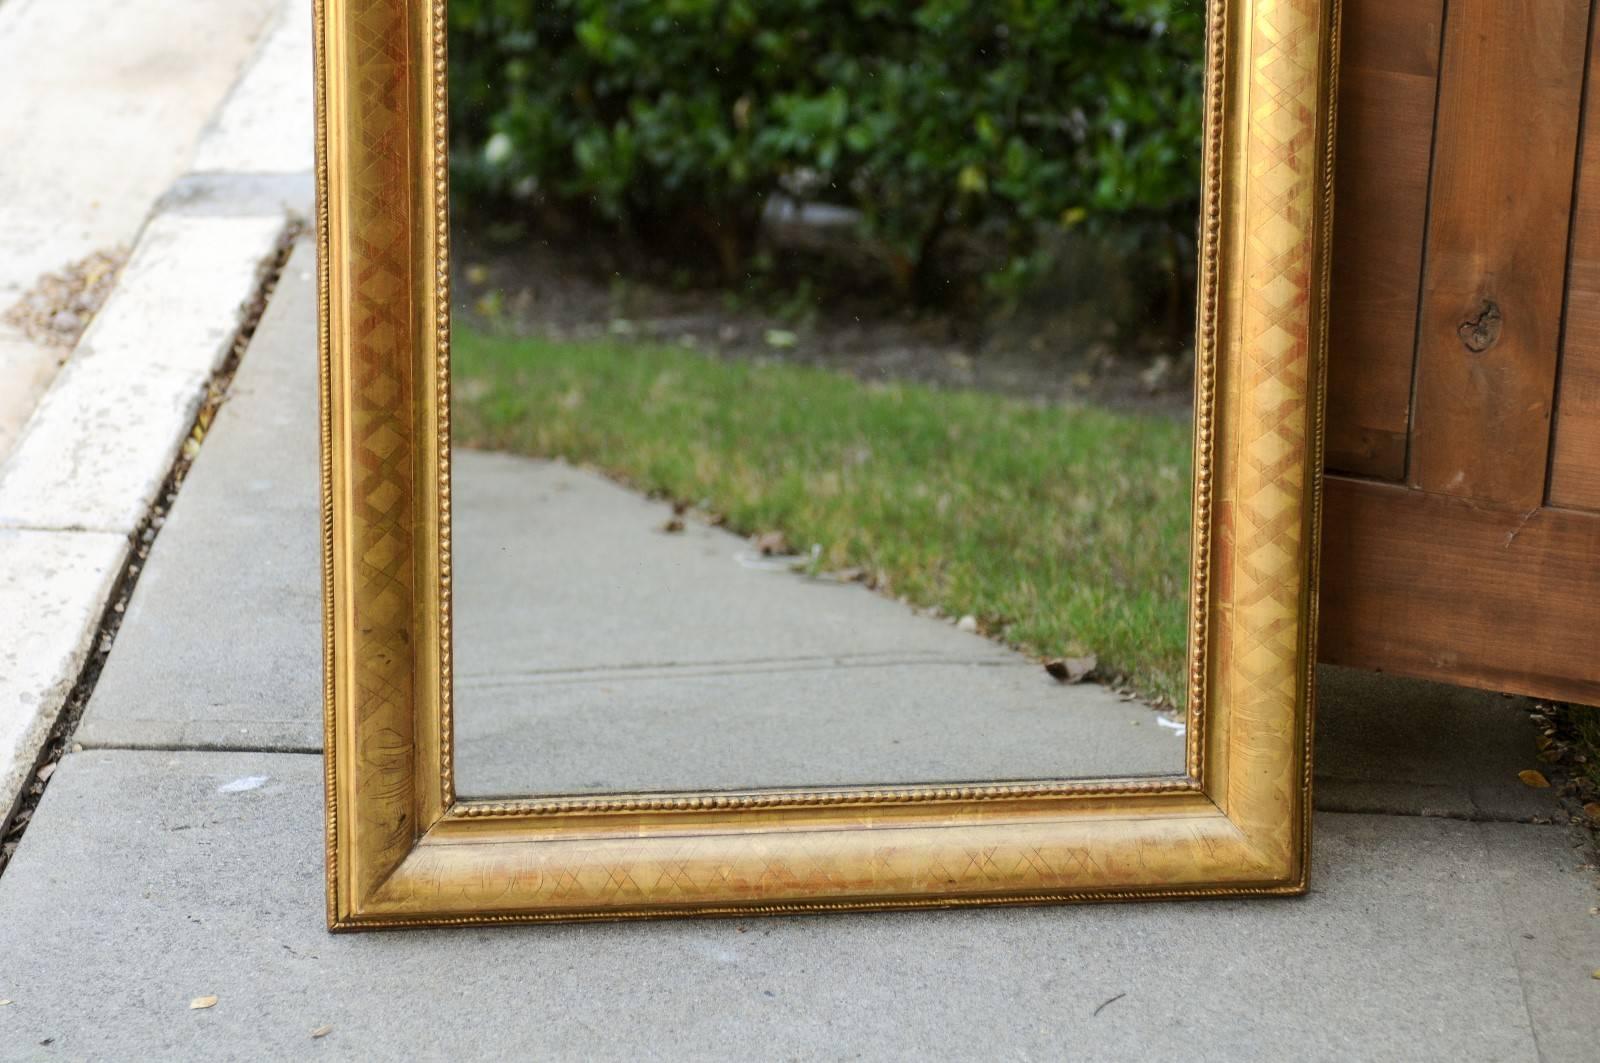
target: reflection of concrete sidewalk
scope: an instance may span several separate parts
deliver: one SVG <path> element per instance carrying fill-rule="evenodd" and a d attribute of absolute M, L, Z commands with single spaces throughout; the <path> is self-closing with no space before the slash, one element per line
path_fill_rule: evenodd
<path fill-rule="evenodd" d="M 658 532 L 672 512 L 584 470 L 508 455 L 462 452 L 452 458 L 457 782 L 466 795 L 642 790 L 1176 774 L 1183 772 L 1183 742 L 1159 714 L 1090 683 L 1064 688 L 1026 658 L 864 589 L 760 568 L 743 539 L 689 519 L 680 535 Z"/>
<path fill-rule="evenodd" d="M 329 936 L 323 931 L 317 497 L 312 262 L 306 246 L 297 252 L 151 556 L 76 739 L 86 748 L 63 759 L 0 887 L 0 1052 L 1 1057 L 297 1058 L 312 1051 L 348 1058 L 660 1057 L 751 1058 L 1590 1059 L 1599 1032 L 1600 898 L 1568 827 L 1537 824 L 1556 809 L 1514 776 L 1535 763 L 1531 732 L 1517 701 L 1339 672 L 1324 676 L 1314 892 L 1300 899 Z M 209 1011 L 187 1010 L 201 994 L 220 998 Z"/>

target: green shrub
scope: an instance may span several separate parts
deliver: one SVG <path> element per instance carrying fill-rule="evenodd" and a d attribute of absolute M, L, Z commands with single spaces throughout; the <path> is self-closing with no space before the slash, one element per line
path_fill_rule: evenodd
<path fill-rule="evenodd" d="M 1192 241 L 1197 193 L 1204 10 L 1195 0 L 525 0 L 450 0 L 451 103 L 456 180 L 479 191 L 533 199 L 559 211 L 580 213 L 646 239 L 696 234 L 731 280 L 745 271 L 767 199 L 778 192 L 858 209 L 867 232 L 883 243 L 906 293 L 928 298 L 936 289 L 935 254 L 955 233 L 975 233 L 1004 250 L 1004 264 L 990 279 L 1014 291 L 1047 263 L 1052 234 L 1080 225 L 1129 233 L 1139 246 L 1168 252 Z"/>

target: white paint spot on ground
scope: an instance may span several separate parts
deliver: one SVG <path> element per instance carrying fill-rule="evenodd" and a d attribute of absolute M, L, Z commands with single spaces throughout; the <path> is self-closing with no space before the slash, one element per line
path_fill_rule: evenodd
<path fill-rule="evenodd" d="M 238 793 L 253 790 L 261 787 L 269 780 L 269 776 L 244 776 L 224 784 L 218 788 L 218 793 Z"/>

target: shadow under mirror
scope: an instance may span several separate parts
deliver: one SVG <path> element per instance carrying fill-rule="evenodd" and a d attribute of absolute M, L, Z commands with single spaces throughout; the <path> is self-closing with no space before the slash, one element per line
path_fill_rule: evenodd
<path fill-rule="evenodd" d="M 1182 775 L 1204 6 L 1192 0 L 881 1 L 450 0 L 454 774 L 462 797 Z"/>

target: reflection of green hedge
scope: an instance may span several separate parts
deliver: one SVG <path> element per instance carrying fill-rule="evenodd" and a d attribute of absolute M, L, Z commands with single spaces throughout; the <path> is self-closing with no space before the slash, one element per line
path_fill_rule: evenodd
<path fill-rule="evenodd" d="M 1200 0 L 450 0 L 451 85 L 457 180 L 501 193 L 531 195 L 564 210 L 583 209 L 636 235 L 697 233 L 730 276 L 743 269 L 766 197 L 779 190 L 860 209 L 866 229 L 889 246 L 906 287 L 927 295 L 932 253 L 953 232 L 980 230 L 1003 241 L 1012 263 L 1000 276 L 1021 282 L 1039 264 L 1052 229 L 1112 222 L 1168 249 L 1191 239 L 1197 188 L 1203 12 Z"/>

